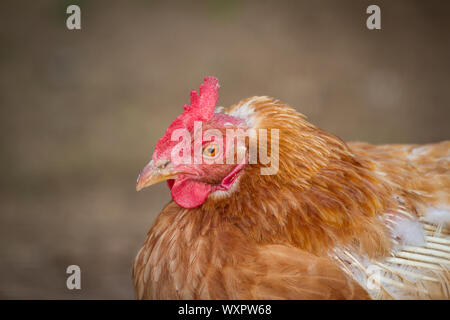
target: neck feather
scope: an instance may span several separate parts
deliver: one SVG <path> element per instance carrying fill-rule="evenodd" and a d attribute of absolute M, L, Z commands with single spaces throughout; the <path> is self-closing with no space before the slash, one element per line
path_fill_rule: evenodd
<path fill-rule="evenodd" d="M 230 108 L 227 112 L 236 114 L 242 112 L 239 108 L 245 107 L 254 126 L 258 128 L 271 129 L 279 129 L 279 169 L 276 175 L 260 175 L 261 164 L 247 165 L 239 181 L 239 189 L 228 197 L 219 199 L 209 198 L 200 209 L 205 217 L 219 217 L 220 223 L 231 224 L 242 232 L 250 240 L 262 243 L 289 243 L 311 252 L 318 253 L 326 251 L 336 246 L 351 246 L 363 253 L 373 256 L 388 254 L 390 247 L 390 243 L 387 230 L 379 216 L 395 205 L 391 199 L 389 187 L 378 178 L 375 172 L 373 163 L 368 159 L 353 153 L 342 140 L 308 123 L 303 116 L 288 106 L 266 97 L 259 97 L 246 100 Z"/>

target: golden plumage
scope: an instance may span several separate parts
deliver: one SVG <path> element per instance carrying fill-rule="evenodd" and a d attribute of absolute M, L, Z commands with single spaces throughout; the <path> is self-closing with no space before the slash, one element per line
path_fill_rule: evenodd
<path fill-rule="evenodd" d="M 407 145 L 391 145 L 375 146 L 363 143 L 345 143 L 338 138 L 308 123 L 303 116 L 288 106 L 268 97 L 252 97 L 220 112 L 233 115 L 244 114 L 254 128 L 280 129 L 279 170 L 276 175 L 259 175 L 261 164 L 246 165 L 239 179 L 237 189 L 227 197 L 210 197 L 197 209 L 183 209 L 172 201 L 164 208 L 152 226 L 133 266 L 133 276 L 138 299 L 356 299 L 379 298 L 430 298 L 445 299 L 449 297 L 450 239 L 445 222 L 450 214 L 450 141 L 423 146 Z M 421 227 L 425 231 L 423 244 L 413 236 Z M 431 211 L 435 213 L 430 220 L 426 215 Z M 440 213 L 444 220 L 436 220 Z"/>

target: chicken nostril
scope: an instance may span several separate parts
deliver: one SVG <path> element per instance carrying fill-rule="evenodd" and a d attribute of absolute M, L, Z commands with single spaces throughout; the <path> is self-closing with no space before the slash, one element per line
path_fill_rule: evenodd
<path fill-rule="evenodd" d="M 167 167 L 167 165 L 171 162 L 168 160 L 163 160 L 165 161 L 161 163 L 158 167 L 158 168 L 163 169 Z"/>

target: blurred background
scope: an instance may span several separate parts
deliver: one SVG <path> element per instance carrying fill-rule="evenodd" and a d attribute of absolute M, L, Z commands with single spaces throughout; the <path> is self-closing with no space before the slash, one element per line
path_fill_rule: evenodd
<path fill-rule="evenodd" d="M 134 297 L 131 275 L 131 264 L 154 218 L 171 196 L 163 183 L 140 193 L 135 192 L 136 175 L 149 159 L 156 141 L 189 100 L 189 91 L 197 88 L 205 75 L 216 75 L 221 83 L 219 105 L 227 106 L 252 95 L 268 95 L 281 99 L 306 115 L 311 122 L 347 140 L 362 140 L 374 143 L 424 143 L 450 139 L 450 89 L 449 72 L 450 26 L 448 1 L 284 1 L 241 1 L 173 2 L 136 0 L 132 1 L 41 1 L 5 0 L 0 2 L 0 162 L 2 175 L 0 181 L 0 299 L 45 299 L 110 299 Z M 366 28 L 366 7 L 374 3 L 381 7 L 382 30 L 371 31 Z M 72 264 L 81 266 L 82 289 L 70 291 L 66 287 L 66 267 Z M 66 27 L 66 7 L 77 3 L 81 8 L 81 30 L 70 31 Z"/>

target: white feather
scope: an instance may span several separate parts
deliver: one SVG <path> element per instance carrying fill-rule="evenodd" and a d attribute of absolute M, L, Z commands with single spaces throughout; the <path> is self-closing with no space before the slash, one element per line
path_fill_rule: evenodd
<path fill-rule="evenodd" d="M 450 224 L 450 208 L 440 208 L 430 207 L 427 211 L 425 216 L 425 220 L 433 224 L 438 225 L 444 225 L 449 226 Z"/>
<path fill-rule="evenodd" d="M 423 229 L 423 225 L 419 221 L 403 217 L 396 219 L 392 233 L 394 237 L 400 239 L 401 244 L 405 245 L 409 245 L 420 246 L 425 245 L 426 241 L 425 240 L 425 234 Z"/>

